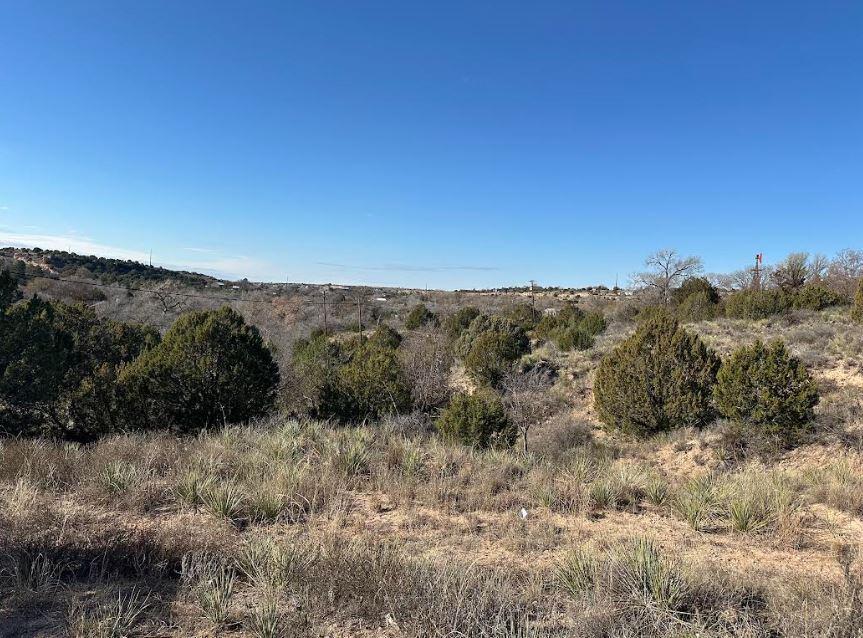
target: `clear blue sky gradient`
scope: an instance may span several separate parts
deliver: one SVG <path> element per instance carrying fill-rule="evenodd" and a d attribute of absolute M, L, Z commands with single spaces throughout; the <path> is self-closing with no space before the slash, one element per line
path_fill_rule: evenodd
<path fill-rule="evenodd" d="M 723 271 L 747 265 L 759 250 L 772 262 L 791 250 L 831 253 L 848 246 L 863 248 L 863 3 L 858 1 L 690 2 L 407 2 L 225 2 L 0 0 L 0 243 L 41 243 L 136 257 L 153 249 L 155 262 L 260 279 L 450 287 L 520 284 L 532 278 L 546 284 L 575 285 L 622 282 L 654 248 L 671 247 L 703 257 L 708 271 Z"/>

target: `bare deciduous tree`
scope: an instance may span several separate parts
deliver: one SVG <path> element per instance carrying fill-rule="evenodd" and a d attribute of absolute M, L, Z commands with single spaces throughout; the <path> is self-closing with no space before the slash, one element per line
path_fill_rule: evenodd
<path fill-rule="evenodd" d="M 822 282 L 826 277 L 830 263 L 830 262 L 827 256 L 822 254 L 814 254 L 809 262 L 808 273 L 808 281 L 815 282 Z"/>
<path fill-rule="evenodd" d="M 847 298 L 851 298 L 855 292 L 859 281 L 863 274 L 863 251 L 848 248 L 839 252 L 829 266 L 827 273 L 827 281 L 832 288 Z"/>
<path fill-rule="evenodd" d="M 427 410 L 437 408 L 445 404 L 450 397 L 449 375 L 453 362 L 453 358 L 446 337 L 438 331 L 422 332 L 407 335 L 399 350 L 402 359 L 404 371 L 410 383 L 413 404 L 416 409 Z"/>
<path fill-rule="evenodd" d="M 182 309 L 186 303 L 186 297 L 177 294 L 165 286 L 160 286 L 152 290 L 153 296 L 157 299 L 161 306 L 164 314 L 167 314 L 176 310 Z"/>
<path fill-rule="evenodd" d="M 696 256 L 681 257 L 674 249 L 663 249 L 652 254 L 644 261 L 648 271 L 635 274 L 632 278 L 634 283 L 649 289 L 655 290 L 666 306 L 671 303 L 671 291 L 685 279 L 700 273 L 703 267 L 701 259 Z"/>
<path fill-rule="evenodd" d="M 804 286 L 811 274 L 808 252 L 797 252 L 790 254 L 774 268 L 771 277 L 776 285 L 785 292 L 792 292 L 798 290 Z"/>
<path fill-rule="evenodd" d="M 514 370 L 507 374 L 501 381 L 502 398 L 508 417 L 517 428 L 522 441 L 522 450 L 525 455 L 528 451 L 528 434 L 531 427 L 549 418 L 560 410 L 563 403 L 562 399 L 549 391 L 549 382 L 537 375 L 527 374 Z"/>

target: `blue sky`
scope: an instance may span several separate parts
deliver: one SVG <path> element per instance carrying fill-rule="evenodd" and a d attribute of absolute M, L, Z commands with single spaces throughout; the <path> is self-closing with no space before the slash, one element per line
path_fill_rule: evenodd
<path fill-rule="evenodd" d="M 666 246 L 703 257 L 710 272 L 740 268 L 760 250 L 770 262 L 793 250 L 828 253 L 863 245 L 863 14 L 862 2 L 661 2 L 409 2 L 289 2 L 0 0 L 0 244 L 32 244 L 141 259 L 152 249 L 156 263 L 257 279 L 402 285 L 451 288 L 519 284 L 533 278 L 547 285 L 610 284 L 638 269 L 645 254 Z"/>

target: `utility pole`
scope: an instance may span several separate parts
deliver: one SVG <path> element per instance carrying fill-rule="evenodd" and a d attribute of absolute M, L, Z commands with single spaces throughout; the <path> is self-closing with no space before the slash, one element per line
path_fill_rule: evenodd
<path fill-rule="evenodd" d="M 755 258 L 755 266 L 753 270 L 753 288 L 756 290 L 760 290 L 761 286 L 761 267 L 763 259 L 763 253 L 758 253 Z"/>
<path fill-rule="evenodd" d="M 362 341 L 363 337 L 362 311 L 361 301 L 361 297 L 357 296 L 358 329 L 359 331 L 360 341 Z"/>
<path fill-rule="evenodd" d="M 536 317 L 535 296 L 534 287 L 536 282 L 534 280 L 530 280 L 531 301 L 533 320 L 536 321 Z"/>
<path fill-rule="evenodd" d="M 327 302 L 326 295 L 327 289 L 325 285 L 322 289 L 323 303 L 323 307 L 324 329 L 325 337 L 328 337 L 328 327 L 327 306 Z"/>

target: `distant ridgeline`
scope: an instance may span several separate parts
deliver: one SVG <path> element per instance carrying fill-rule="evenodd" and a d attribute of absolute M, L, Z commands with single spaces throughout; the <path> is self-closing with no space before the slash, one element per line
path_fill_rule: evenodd
<path fill-rule="evenodd" d="M 214 281 L 212 277 L 192 272 L 171 270 L 160 267 L 156 267 L 133 261 L 81 255 L 64 251 L 43 250 L 38 248 L 28 249 L 8 247 L 0 249 L 0 259 L 4 268 L 9 269 L 13 275 L 22 277 L 45 276 L 87 276 L 98 279 L 104 283 L 117 283 L 128 285 L 168 280 L 191 286 L 204 286 Z"/>

